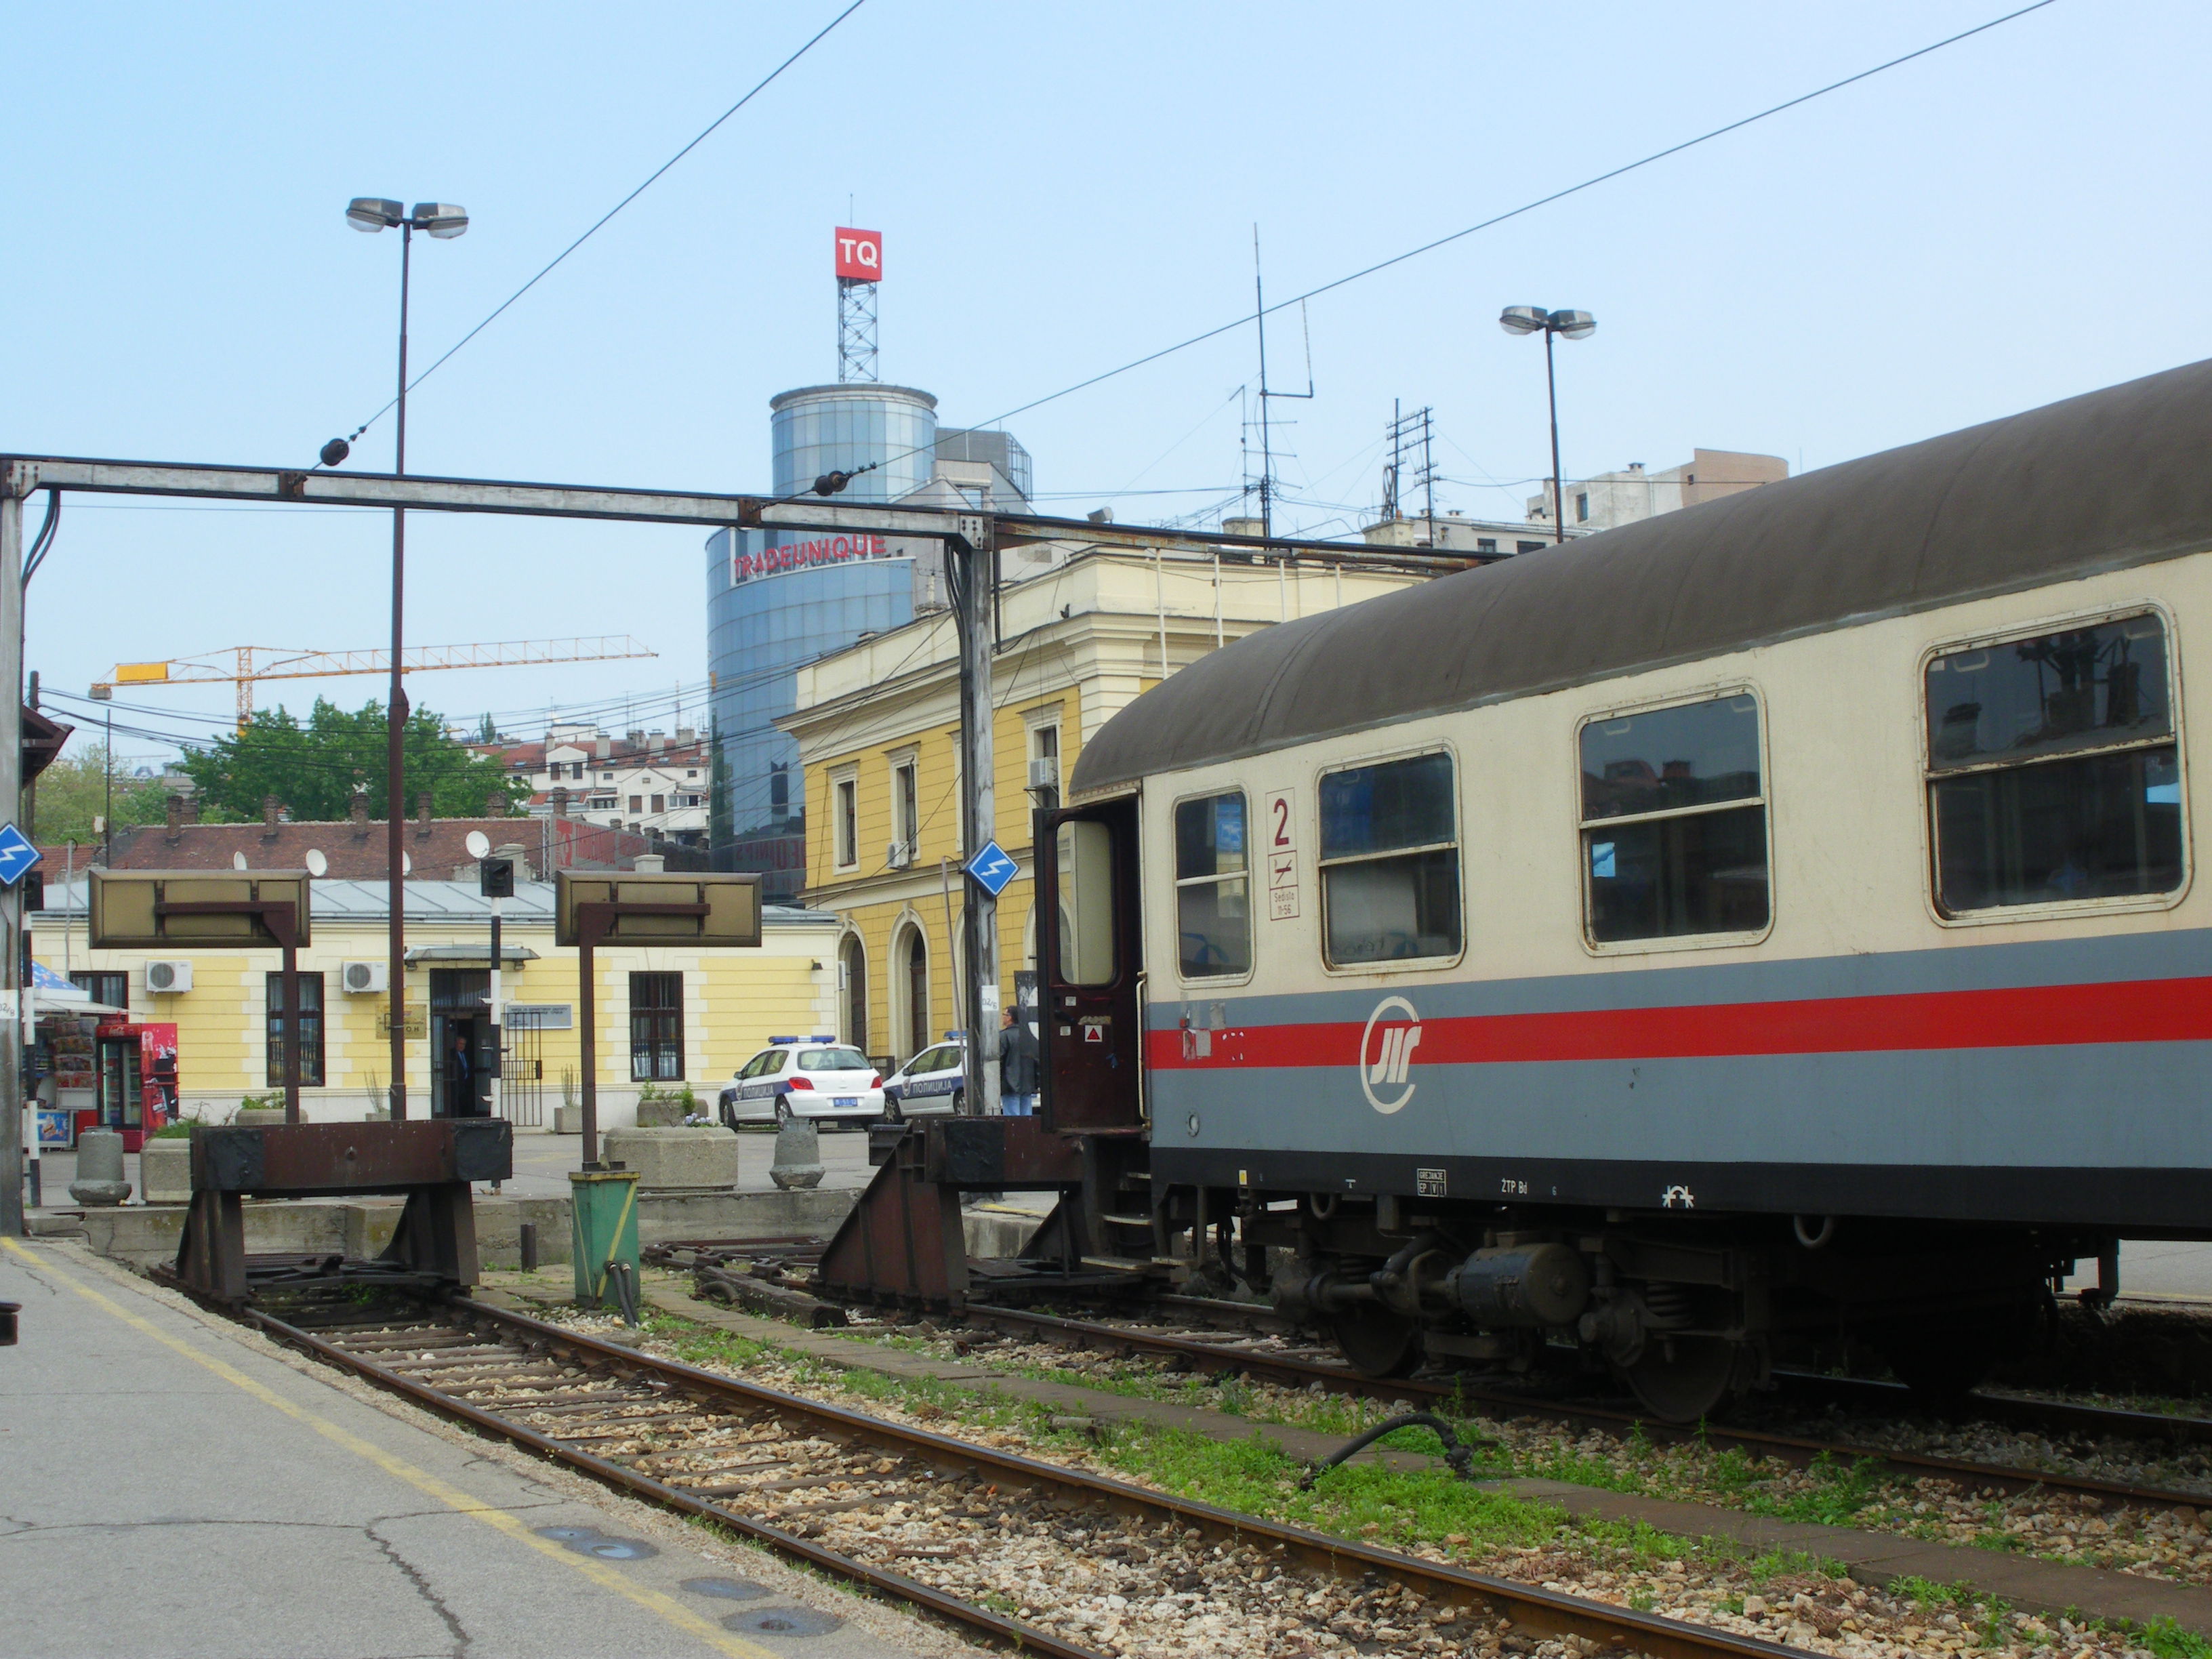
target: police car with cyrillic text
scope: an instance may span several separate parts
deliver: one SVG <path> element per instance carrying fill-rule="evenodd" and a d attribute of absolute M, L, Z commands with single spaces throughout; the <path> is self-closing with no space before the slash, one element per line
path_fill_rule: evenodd
<path fill-rule="evenodd" d="M 741 1066 L 719 1096 L 720 1121 L 734 1130 L 745 1124 L 780 1124 L 795 1120 L 861 1127 L 882 1117 L 885 1107 L 882 1076 L 862 1053 L 830 1036 L 775 1036 Z"/>

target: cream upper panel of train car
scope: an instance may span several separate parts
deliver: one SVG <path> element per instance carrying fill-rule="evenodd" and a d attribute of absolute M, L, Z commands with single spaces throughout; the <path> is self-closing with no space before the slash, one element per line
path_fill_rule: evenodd
<path fill-rule="evenodd" d="M 2197 556 L 1851 626 L 1694 662 L 1414 720 L 1146 779 L 1142 811 L 1148 978 L 1153 1001 L 1468 979 L 1504 979 L 1890 951 L 2207 926 L 2206 901 L 2194 894 L 2186 775 L 2191 734 L 2212 732 L 2212 712 L 2183 672 L 2192 641 L 2212 634 L 2212 556 Z M 1934 825 L 1940 799 L 1951 836 L 1990 827 L 1959 820 L 1944 768 L 1948 688 L 1966 671 L 2034 659 L 2055 636 L 2089 650 L 2142 658 L 2128 686 L 2148 708 L 2140 742 L 2120 733 L 2091 746 L 2151 799 L 2172 846 L 2133 893 L 2057 893 L 1946 909 Z M 1664 862 L 1687 843 L 1702 852 L 1705 892 L 1668 915 L 1626 866 Z M 2033 663 L 2061 699 L 2067 663 Z M 1984 775 L 1983 794 L 2014 787 L 1999 767 Z"/>

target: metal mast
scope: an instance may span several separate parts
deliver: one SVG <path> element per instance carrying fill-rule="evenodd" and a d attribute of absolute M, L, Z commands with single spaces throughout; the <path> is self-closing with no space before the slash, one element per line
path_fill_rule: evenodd
<path fill-rule="evenodd" d="M 878 380 L 877 293 L 878 283 L 848 276 L 839 276 L 838 379 L 840 382 L 875 382 Z"/>

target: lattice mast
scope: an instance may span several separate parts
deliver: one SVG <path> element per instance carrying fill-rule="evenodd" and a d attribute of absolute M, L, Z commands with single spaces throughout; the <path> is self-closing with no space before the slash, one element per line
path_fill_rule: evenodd
<path fill-rule="evenodd" d="M 882 274 L 882 240 L 880 233 L 840 227 L 836 231 L 836 266 L 839 299 L 838 334 L 838 382 L 875 382 L 878 381 L 877 292 Z"/>

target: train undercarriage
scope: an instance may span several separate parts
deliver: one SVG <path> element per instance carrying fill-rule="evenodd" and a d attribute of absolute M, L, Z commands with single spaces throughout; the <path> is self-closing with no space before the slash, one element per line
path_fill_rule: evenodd
<path fill-rule="evenodd" d="M 914 1305 L 950 1306 L 1018 1295 L 1134 1297 L 1174 1289 L 1252 1300 L 1332 1339 L 1352 1366 L 1370 1377 L 1405 1376 L 1426 1364 L 1486 1372 L 1612 1375 L 1657 1419 L 1694 1422 L 1764 1380 L 1771 1366 L 1846 1349 L 1877 1353 L 1899 1379 L 1934 1403 L 1954 1399 L 1979 1383 L 1995 1363 L 2033 1346 L 2052 1308 L 2053 1293 L 2084 1258 L 2097 1261 L 2106 1294 L 2117 1284 L 2116 1241 L 2095 1231 L 1881 1219 L 1441 1203 L 1378 1195 L 1243 1191 L 1155 1181 L 1149 1144 L 1139 1135 L 1060 1135 L 1035 1119 L 961 1118 L 883 1132 L 878 1176 L 823 1258 L 823 1282 L 842 1293 Z M 1058 1193 L 1060 1201 L 1014 1262 L 968 1261 L 960 1218 L 966 1194 L 1018 1189 Z"/>
<path fill-rule="evenodd" d="M 1547 1206 L 1446 1206 L 1343 1194 L 1250 1195 L 1184 1187 L 1161 1194 L 1168 1228 L 1207 1228 L 1203 1272 L 1234 1279 L 1285 1315 L 1330 1334 L 1352 1366 L 1372 1377 L 1408 1374 L 1425 1363 L 1523 1372 L 1560 1364 L 1614 1374 L 1656 1419 L 1692 1421 L 1762 1381 L 1778 1354 L 1839 1342 L 1872 1349 L 1915 1391 L 1935 1401 L 1957 1397 L 1978 1383 L 1994 1364 L 2033 1345 L 2060 1285 L 2084 1256 L 2111 1263 L 2114 1241 L 2092 1233 L 1864 1218 L 1681 1214 Z"/>

